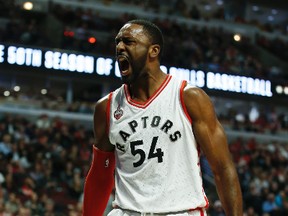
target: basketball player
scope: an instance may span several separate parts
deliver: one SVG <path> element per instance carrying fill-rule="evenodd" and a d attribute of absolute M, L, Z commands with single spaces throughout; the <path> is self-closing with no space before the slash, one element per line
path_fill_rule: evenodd
<path fill-rule="evenodd" d="M 205 154 L 214 173 L 218 194 L 227 215 L 242 216 L 242 198 L 237 174 L 228 150 L 226 137 L 222 128 L 216 117 L 212 104 L 209 98 L 201 89 L 189 86 L 186 81 L 182 81 L 162 72 L 160 68 L 160 58 L 163 47 L 163 39 L 162 34 L 158 27 L 146 20 L 133 20 L 123 26 L 116 37 L 116 49 L 117 59 L 123 82 L 121 87 L 97 102 L 94 115 L 95 144 L 93 148 L 93 161 L 85 182 L 83 216 L 102 216 L 111 192 L 114 186 L 114 175 L 115 177 L 115 199 L 113 203 L 114 209 L 107 215 L 111 216 L 164 215 L 206 215 L 205 209 L 209 205 L 202 186 L 199 156 L 201 150 Z"/>

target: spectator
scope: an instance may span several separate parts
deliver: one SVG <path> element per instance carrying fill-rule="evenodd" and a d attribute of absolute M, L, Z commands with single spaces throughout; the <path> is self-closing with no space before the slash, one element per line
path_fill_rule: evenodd
<path fill-rule="evenodd" d="M 3 154 L 5 158 L 6 157 L 12 156 L 12 149 L 11 136 L 8 134 L 4 134 L 2 140 L 1 142 L 0 140 L 0 154 Z"/>
<path fill-rule="evenodd" d="M 262 209 L 264 213 L 268 213 L 271 214 L 275 213 L 278 209 L 278 208 L 275 202 L 275 195 L 273 193 L 269 193 L 267 196 L 267 197 L 263 203 Z"/>
<path fill-rule="evenodd" d="M 211 212 L 211 216 L 225 216 L 224 210 L 223 210 L 221 202 L 218 200 L 216 200 L 213 205 L 213 208 Z"/>

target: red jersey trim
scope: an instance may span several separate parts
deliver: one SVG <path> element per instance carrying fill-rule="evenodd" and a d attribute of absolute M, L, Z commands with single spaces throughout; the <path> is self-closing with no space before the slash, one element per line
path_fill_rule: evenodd
<path fill-rule="evenodd" d="M 200 209 L 200 216 L 204 216 L 204 212 L 203 209 Z"/>
<path fill-rule="evenodd" d="M 191 124 L 192 124 L 192 120 L 189 114 L 188 113 L 186 106 L 184 102 L 184 95 L 183 97 L 184 88 L 186 87 L 187 83 L 188 82 L 184 80 L 184 82 L 183 80 L 180 88 L 180 99 L 181 103 L 184 113 Z"/>
<path fill-rule="evenodd" d="M 190 212 L 197 211 L 201 212 L 200 213 L 200 216 L 204 216 L 205 214 L 204 213 L 204 209 L 202 207 L 198 207 L 196 208 L 187 210 Z"/>
<path fill-rule="evenodd" d="M 110 124 L 110 119 L 111 105 L 113 92 L 111 92 L 108 97 L 108 99 L 106 109 L 106 132 L 109 136 Z"/>
<path fill-rule="evenodd" d="M 206 203 L 206 205 L 207 206 L 203 207 L 207 209 L 209 206 L 209 201 L 204 192 L 204 188 L 203 191 L 203 192 Z"/>
<path fill-rule="evenodd" d="M 144 103 L 140 103 L 136 101 L 133 100 L 130 95 L 128 90 L 128 86 L 126 85 L 124 85 L 124 90 L 126 99 L 129 104 L 143 109 L 149 106 L 153 101 L 165 88 L 168 84 L 172 77 L 171 75 L 168 75 L 165 79 L 164 81 L 154 94 L 145 102 Z"/>

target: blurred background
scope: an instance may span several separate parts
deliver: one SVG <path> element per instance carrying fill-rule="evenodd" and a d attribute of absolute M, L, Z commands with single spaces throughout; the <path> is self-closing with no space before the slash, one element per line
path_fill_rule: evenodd
<path fill-rule="evenodd" d="M 163 31 L 165 42 L 162 70 L 177 77 L 185 79 L 192 84 L 204 89 L 210 96 L 228 137 L 229 147 L 239 175 L 243 194 L 245 215 L 250 216 L 288 215 L 288 99 L 288 4 L 286 0 L 233 0 L 101 0 L 36 0 L 32 1 L 14 0 L 0 0 L 0 215 L 76 216 L 81 215 L 83 188 L 85 177 L 90 166 L 93 140 L 92 116 L 95 102 L 100 98 L 121 85 L 121 81 L 115 60 L 115 47 L 114 38 L 121 26 L 130 19 L 143 18 L 155 22 Z M 201 157 L 204 185 L 210 204 L 207 215 L 225 215 L 216 193 L 214 179 L 206 159 Z M 111 209 L 111 201 L 106 210 Z"/>

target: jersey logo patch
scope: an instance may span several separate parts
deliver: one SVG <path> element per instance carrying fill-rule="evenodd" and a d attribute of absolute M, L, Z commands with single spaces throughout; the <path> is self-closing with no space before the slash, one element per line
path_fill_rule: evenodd
<path fill-rule="evenodd" d="M 123 116 L 123 111 L 120 107 L 120 106 L 119 104 L 115 112 L 114 113 L 114 117 L 117 121 L 118 120 Z"/>

